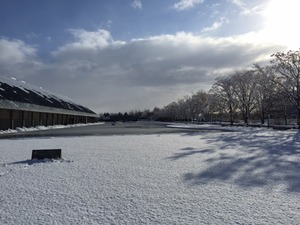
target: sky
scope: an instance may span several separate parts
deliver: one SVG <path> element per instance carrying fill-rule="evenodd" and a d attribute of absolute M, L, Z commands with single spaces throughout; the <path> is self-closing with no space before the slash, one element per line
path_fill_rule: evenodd
<path fill-rule="evenodd" d="M 264 64 L 270 62 L 270 55 L 274 52 L 300 48 L 300 32 L 298 28 L 300 2 L 295 0 L 162 0 L 6 0 L 0 0 L 0 75 L 14 77 L 58 94 L 66 96 L 98 113 L 111 112 L 125 112 L 162 107 L 184 96 L 203 90 L 208 91 L 214 83 L 216 77 L 230 74 L 237 70 L 249 68 L 255 63 Z"/>

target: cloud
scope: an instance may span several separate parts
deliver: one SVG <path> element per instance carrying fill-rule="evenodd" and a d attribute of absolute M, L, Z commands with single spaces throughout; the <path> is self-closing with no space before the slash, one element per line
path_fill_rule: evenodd
<path fill-rule="evenodd" d="M 133 2 L 132 0 L 131 6 L 135 9 L 142 9 L 143 7 L 142 2 L 139 0 L 134 0 Z"/>
<path fill-rule="evenodd" d="M 0 52 L 1 52 L 0 56 L 0 60 L 3 62 L 10 63 L 14 62 L 17 63 L 21 63 L 25 61 L 29 57 L 34 57 L 36 54 L 36 49 L 30 46 L 25 44 L 23 41 L 19 40 L 10 40 L 3 38 L 4 39 L 0 39 Z"/>
<path fill-rule="evenodd" d="M 36 39 L 40 38 L 40 35 L 39 35 L 34 32 L 31 32 L 29 33 L 25 36 L 29 39 Z"/>
<path fill-rule="evenodd" d="M 110 28 L 112 26 L 113 22 L 112 20 L 109 20 L 107 21 L 105 26 L 108 28 Z"/>
<path fill-rule="evenodd" d="M 75 40 L 74 42 L 67 44 L 58 50 L 61 51 L 67 51 L 68 49 L 72 50 L 77 49 L 89 49 L 104 48 L 108 46 L 114 42 L 112 38 L 110 33 L 106 30 L 100 29 L 96 31 L 87 31 L 83 29 L 69 29 L 68 31 L 74 36 Z"/>
<path fill-rule="evenodd" d="M 240 7 L 244 7 L 245 6 L 245 2 L 244 4 L 243 0 L 229 0 L 230 3 L 231 1 L 231 3 L 236 5 Z"/>
<path fill-rule="evenodd" d="M 228 1 L 235 5 L 241 10 L 240 13 L 242 15 L 251 15 L 262 14 L 263 11 L 266 6 L 266 3 L 258 4 L 253 5 L 255 6 L 250 6 L 246 4 L 243 0 L 230 0 Z"/>
<path fill-rule="evenodd" d="M 38 60 L 37 54 L 37 50 L 35 47 L 28 45 L 24 42 L 20 40 L 12 40 L 4 38 L 0 38 L 0 74 L 5 75 L 13 75 L 17 73 L 21 79 L 21 77 L 27 77 L 31 75 L 42 66 L 41 60 Z"/>
<path fill-rule="evenodd" d="M 40 86 L 53 92 L 67 96 L 92 109 L 97 112 L 126 111 L 133 109 L 151 109 L 156 106 L 161 107 L 185 95 L 202 89 L 207 90 L 211 87 L 216 77 L 240 69 L 251 66 L 255 62 L 267 60 L 271 53 L 282 50 L 282 46 L 260 43 L 255 34 L 223 38 L 206 37 L 188 33 L 182 32 L 171 35 L 162 35 L 139 39 L 133 39 L 127 42 L 114 40 L 109 32 L 105 30 L 88 31 L 81 29 L 77 30 L 70 30 L 74 37 L 73 41 L 62 46 L 52 54 L 52 58 L 42 64 L 37 60 L 36 50 L 21 41 L 0 39 L 0 50 L 12 55 L 1 54 L 0 65 L 11 63 L 9 67 L 18 69 L 13 71 L 16 78 L 22 77 L 26 82 Z M 36 64 L 40 66 L 31 66 Z"/>
<path fill-rule="evenodd" d="M 210 17 L 212 18 L 218 15 L 220 15 L 220 13 L 221 13 L 219 8 L 221 7 L 221 3 L 215 3 L 213 4 L 207 7 L 209 7 L 211 11 L 209 18 Z"/>
<path fill-rule="evenodd" d="M 258 5 L 251 8 L 252 7 L 248 8 L 243 8 L 242 12 L 240 13 L 243 15 L 261 15 L 263 12 L 265 8 L 265 5 L 263 4 L 259 5 Z"/>
<path fill-rule="evenodd" d="M 228 23 L 228 19 L 223 17 L 221 18 L 217 21 L 215 21 L 212 25 L 208 27 L 204 27 L 201 31 L 202 33 L 206 33 L 214 31 L 218 29 L 223 26 L 224 23 Z"/>
<path fill-rule="evenodd" d="M 173 7 L 175 10 L 180 11 L 186 10 L 194 7 L 199 4 L 201 4 L 205 1 L 203 0 L 180 0 L 180 1 L 174 4 Z"/>

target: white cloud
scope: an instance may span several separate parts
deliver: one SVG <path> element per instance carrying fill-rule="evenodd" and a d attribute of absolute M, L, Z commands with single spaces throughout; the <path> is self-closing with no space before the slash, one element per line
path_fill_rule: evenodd
<path fill-rule="evenodd" d="M 218 9 L 222 6 L 221 5 L 220 3 L 215 3 L 210 6 L 209 7 L 211 10 L 210 17 L 213 18 L 218 15 L 220 14 L 220 9 Z"/>
<path fill-rule="evenodd" d="M 241 12 L 242 15 L 257 15 L 255 14 L 261 15 L 263 13 L 265 6 L 264 4 L 260 4 L 262 5 L 258 5 L 251 8 L 252 7 L 248 8 L 245 8 L 247 7 L 243 8 L 243 10 Z"/>
<path fill-rule="evenodd" d="M 10 40 L 6 39 L 2 38 L 4 39 L 0 39 L 0 52 L 1 52 L 0 56 L 0 60 L 1 62 L 12 63 L 21 63 L 27 60 L 28 57 L 32 57 L 36 55 L 36 49 L 30 46 L 25 44 L 23 41 L 17 40 Z"/>
<path fill-rule="evenodd" d="M 42 67 L 42 63 L 38 60 L 37 55 L 37 49 L 32 46 L 26 44 L 20 40 L 11 40 L 4 38 L 0 38 L 0 74 L 5 75 L 9 75 L 14 76 L 14 74 L 17 74 L 19 78 L 28 77 L 35 73 Z"/>
<path fill-rule="evenodd" d="M 223 18 L 221 18 L 217 21 L 215 21 L 212 25 L 208 27 L 204 27 L 201 31 L 202 33 L 206 33 L 214 31 L 218 29 L 223 26 L 224 23 L 228 23 L 228 19 L 221 17 Z"/>
<path fill-rule="evenodd" d="M 36 39 L 40 38 L 40 35 L 39 35 L 34 32 L 31 32 L 25 36 L 29 39 Z"/>
<path fill-rule="evenodd" d="M 112 20 L 108 20 L 106 23 L 106 27 L 109 28 L 112 26 L 113 22 Z"/>
<path fill-rule="evenodd" d="M 205 37 L 189 33 L 182 32 L 172 35 L 162 35 L 141 39 L 137 39 L 126 42 L 114 41 L 109 32 L 104 30 L 90 32 L 83 30 L 71 30 L 76 40 L 63 46 L 53 54 L 53 58 L 39 67 L 29 66 L 27 65 L 36 61 L 36 50 L 20 41 L 11 41 L 0 39 L 0 51 L 15 52 L 10 57 L 6 58 L 1 53 L 0 65 L 11 62 L 10 67 L 19 69 L 13 71 L 15 77 L 23 79 L 28 82 L 42 87 L 56 93 L 65 95 L 92 109 L 97 112 L 114 111 L 127 111 L 133 109 L 151 108 L 155 106 L 162 106 L 176 100 L 186 94 L 203 89 L 209 89 L 213 83 L 216 77 L 225 73 L 250 66 L 259 60 L 267 60 L 270 54 L 283 48 L 278 46 L 259 42 L 259 40 L 255 34 L 224 38 Z M 0 73 L 3 68 L 0 66 Z M 24 74 L 28 78 L 23 78 Z"/>
<path fill-rule="evenodd" d="M 143 7 L 142 2 L 139 0 L 134 0 L 133 2 L 132 0 L 131 6 L 135 9 L 142 9 Z"/>
<path fill-rule="evenodd" d="M 243 15 L 251 15 L 262 14 L 263 11 L 266 6 L 266 1 L 265 3 L 257 4 L 253 5 L 255 6 L 250 6 L 246 4 L 243 0 L 227 0 L 241 9 L 240 14 Z"/>
<path fill-rule="evenodd" d="M 180 0 L 180 1 L 174 4 L 173 7 L 175 9 L 178 11 L 186 10 L 194 7 L 199 4 L 201 4 L 205 1 L 203 0 Z"/>
<path fill-rule="evenodd" d="M 77 41 L 72 43 L 69 47 L 91 48 L 99 47 L 102 48 L 108 46 L 111 41 L 112 43 L 112 38 L 109 32 L 101 29 L 96 31 L 90 32 L 87 31 L 82 29 L 69 29 L 70 33 L 72 33 L 77 40 Z"/>
<path fill-rule="evenodd" d="M 75 40 L 76 41 L 67 44 L 63 46 L 57 51 L 56 50 L 55 54 L 59 54 L 61 52 L 65 52 L 69 50 L 92 49 L 99 49 L 107 47 L 111 44 L 118 43 L 120 44 L 122 42 L 115 42 L 112 38 L 110 33 L 106 30 L 101 29 L 94 31 L 87 31 L 83 29 L 69 29 L 69 32 L 74 36 Z"/>
<path fill-rule="evenodd" d="M 245 6 L 245 2 L 244 4 L 243 0 L 229 0 L 230 3 L 231 1 L 231 3 L 236 5 L 240 7 L 244 7 Z"/>

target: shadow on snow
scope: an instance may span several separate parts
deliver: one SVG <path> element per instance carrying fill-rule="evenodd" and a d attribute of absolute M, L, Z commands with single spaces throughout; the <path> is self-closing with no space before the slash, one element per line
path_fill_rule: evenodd
<path fill-rule="evenodd" d="M 47 163 L 60 162 L 65 162 L 69 163 L 73 161 L 69 160 L 67 160 L 62 158 L 60 159 L 50 159 L 46 158 L 44 159 L 31 159 L 19 161 L 8 163 L 5 165 L 31 165 L 43 163 Z"/>
<path fill-rule="evenodd" d="M 214 181 L 229 181 L 244 188 L 259 187 L 267 186 L 271 188 L 282 184 L 286 185 L 288 191 L 293 192 L 300 192 L 300 133 L 296 132 L 272 132 L 268 133 L 264 130 L 255 130 L 248 132 L 239 132 L 234 135 L 222 134 L 210 137 L 199 137 L 206 141 L 208 146 L 216 144 L 216 149 L 206 149 L 202 150 L 190 148 L 180 149 L 186 151 L 177 153 L 167 159 L 178 160 L 182 158 L 192 156 L 196 154 L 205 154 L 200 159 L 199 163 L 206 165 L 204 169 L 196 173 L 192 172 L 183 174 L 183 181 L 193 185 L 199 185 Z M 211 157 L 207 154 L 215 153 Z"/>
<path fill-rule="evenodd" d="M 180 149 L 185 151 L 183 152 L 173 154 L 175 155 L 167 158 L 168 159 L 173 160 L 177 160 L 183 158 L 196 154 L 203 154 L 208 153 L 212 153 L 215 151 L 212 149 L 207 149 L 201 150 L 189 147 L 188 148 Z"/>

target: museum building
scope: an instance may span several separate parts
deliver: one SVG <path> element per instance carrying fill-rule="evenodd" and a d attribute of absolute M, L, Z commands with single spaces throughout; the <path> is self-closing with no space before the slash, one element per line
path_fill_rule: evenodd
<path fill-rule="evenodd" d="M 98 118 L 97 114 L 91 110 L 85 107 L 80 105 L 65 97 L 58 96 L 45 90 L 26 83 L 11 77 L 0 76 L 0 130 L 14 129 L 18 127 L 33 127 L 41 125 L 45 126 L 56 125 L 61 125 L 96 122 Z"/>

